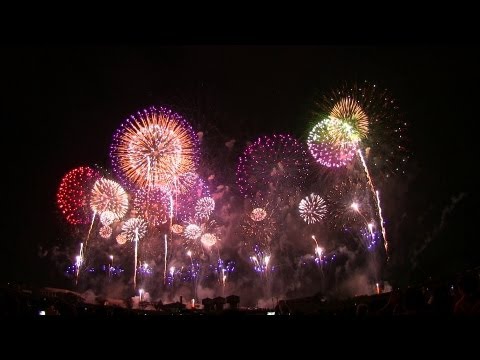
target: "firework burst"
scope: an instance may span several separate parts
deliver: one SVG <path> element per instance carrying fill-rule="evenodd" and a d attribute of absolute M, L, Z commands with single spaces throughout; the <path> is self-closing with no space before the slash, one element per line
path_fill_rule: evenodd
<path fill-rule="evenodd" d="M 314 126 L 309 135 L 307 141 L 308 147 L 312 155 L 317 162 L 327 167 L 339 167 L 346 166 L 355 157 L 359 136 L 349 124 L 333 117 L 329 117 L 321 121 Z"/>
<path fill-rule="evenodd" d="M 266 211 L 262 208 L 254 208 L 250 214 L 250 218 L 254 221 L 256 221 L 256 222 L 264 220 L 267 215 Z"/>
<path fill-rule="evenodd" d="M 195 224 L 188 224 L 184 229 L 184 237 L 190 240 L 194 240 L 199 239 L 202 234 L 202 232 L 201 227 Z"/>
<path fill-rule="evenodd" d="M 355 132 L 362 138 L 366 137 L 368 133 L 368 126 L 369 128 L 368 118 L 362 108 L 356 100 L 350 97 L 345 97 L 336 102 L 333 108 L 330 113 L 330 117 L 331 116 L 345 122 L 350 125 Z"/>
<path fill-rule="evenodd" d="M 109 239 L 112 234 L 112 228 L 109 226 L 102 226 L 99 231 L 100 236 L 105 239 Z"/>
<path fill-rule="evenodd" d="M 199 218 L 200 219 L 208 219 L 211 214 L 215 208 L 215 201 L 210 197 L 203 197 L 198 200 L 195 207 L 195 216 Z"/>
<path fill-rule="evenodd" d="M 78 167 L 68 172 L 62 179 L 57 194 L 57 204 L 60 210 L 70 224 L 86 224 L 91 220 L 90 215 L 90 210 L 88 205 L 92 187 L 99 175 L 97 171 L 89 167 Z"/>
<path fill-rule="evenodd" d="M 116 240 L 118 244 L 122 245 L 126 243 L 127 241 L 127 236 L 125 232 L 123 232 L 121 233 L 116 236 Z"/>
<path fill-rule="evenodd" d="M 100 216 L 100 222 L 103 224 L 101 225 L 107 226 L 111 225 L 116 219 L 116 216 L 114 212 L 108 210 L 103 212 L 102 212 Z"/>
<path fill-rule="evenodd" d="M 237 168 L 237 183 L 242 194 L 246 197 L 253 197 L 257 192 L 266 193 L 273 191 L 279 187 L 286 187 L 303 182 L 308 173 L 308 158 L 307 153 L 303 146 L 295 139 L 289 135 L 273 135 L 259 138 L 252 144 L 248 146 L 239 160 L 239 164 Z"/>
<path fill-rule="evenodd" d="M 200 240 L 202 244 L 203 245 L 207 248 L 209 248 L 216 244 L 218 240 L 217 236 L 214 234 L 208 233 L 206 233 L 202 235 Z"/>
<path fill-rule="evenodd" d="M 134 202 L 134 208 L 142 217 L 146 219 L 149 224 L 153 226 L 158 226 L 167 222 L 169 211 L 169 196 L 163 191 L 159 189 L 141 189 L 136 191 Z"/>
<path fill-rule="evenodd" d="M 114 171 L 125 182 L 139 188 L 151 188 L 165 186 L 174 183 L 176 179 L 183 174 L 195 172 L 198 162 L 198 151 L 199 143 L 198 138 L 189 124 L 180 116 L 167 109 L 151 107 L 128 118 L 115 134 L 110 152 Z"/>
<path fill-rule="evenodd" d="M 101 178 L 95 182 L 92 190 L 90 204 L 93 211 L 98 214 L 108 211 L 114 213 L 115 217 L 119 219 L 123 218 L 127 212 L 129 203 L 127 194 L 123 188 L 116 182 L 105 178 Z"/>
<path fill-rule="evenodd" d="M 324 199 L 320 196 L 313 193 L 301 200 L 299 204 L 299 209 L 300 215 L 304 221 L 308 224 L 313 224 L 321 220 L 325 216 L 326 212 L 326 205 Z"/>
<path fill-rule="evenodd" d="M 376 177 L 388 177 L 392 174 L 399 173 L 405 173 L 405 166 L 409 158 L 407 139 L 407 124 L 399 110 L 397 103 L 388 90 L 366 81 L 362 83 L 346 84 L 325 96 L 322 102 L 318 104 L 319 108 L 318 114 L 334 116 L 349 123 L 361 136 L 361 144 L 367 155 L 366 161 Z M 360 124 L 366 122 L 359 119 L 368 119 L 368 127 Z M 356 122 L 351 120 L 356 118 Z"/>

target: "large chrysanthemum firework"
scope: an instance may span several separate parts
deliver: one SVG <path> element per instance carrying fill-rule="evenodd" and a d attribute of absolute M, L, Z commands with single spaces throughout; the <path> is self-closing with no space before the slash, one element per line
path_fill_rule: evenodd
<path fill-rule="evenodd" d="M 325 216 L 326 212 L 326 205 L 324 199 L 320 196 L 313 193 L 301 200 L 299 204 L 299 209 L 300 215 L 304 221 L 308 224 L 313 224 L 321 220 Z"/>
<path fill-rule="evenodd" d="M 259 138 L 252 144 L 248 146 L 239 160 L 239 164 L 237 168 L 237 183 L 242 194 L 246 197 L 250 197 L 254 196 L 256 192 L 267 192 L 280 186 L 290 186 L 294 183 L 298 183 L 302 181 L 306 178 L 308 171 L 308 158 L 307 153 L 303 146 L 295 139 L 289 135 L 274 135 Z"/>
<path fill-rule="evenodd" d="M 198 200 L 195 207 L 195 215 L 200 219 L 208 219 L 208 218 L 211 214 L 215 208 L 215 201 L 210 197 L 203 197 Z"/>
<path fill-rule="evenodd" d="M 105 178 L 101 178 L 95 182 L 92 191 L 90 203 L 92 210 L 99 214 L 108 211 L 113 212 L 118 219 L 122 219 L 125 215 L 128 209 L 128 196 L 124 189 L 116 182 Z"/>
<path fill-rule="evenodd" d="M 356 152 L 359 135 L 348 123 L 332 117 L 329 117 L 316 124 L 311 131 L 308 137 L 307 142 L 310 152 L 317 162 L 327 167 L 339 167 L 347 165 L 354 157 Z"/>
<path fill-rule="evenodd" d="M 90 196 L 90 191 L 94 183 L 99 176 L 99 173 L 90 167 L 78 167 L 68 172 L 63 178 L 60 184 L 57 194 L 57 204 L 60 210 L 70 224 L 85 224 L 91 221 L 90 216 L 89 200 Z"/>
<path fill-rule="evenodd" d="M 262 208 L 257 208 L 253 209 L 250 215 L 250 218 L 254 221 L 260 221 L 264 220 L 267 215 L 266 211 Z"/>
<path fill-rule="evenodd" d="M 152 225 L 157 226 L 167 222 L 169 211 L 169 195 L 159 189 L 140 189 L 135 194 L 134 205 L 134 209 Z"/>
<path fill-rule="evenodd" d="M 145 236 L 147 229 L 147 222 L 141 218 L 131 218 L 124 223 L 121 230 L 125 233 L 126 239 L 133 242 L 141 239 Z"/>
<path fill-rule="evenodd" d="M 199 143 L 198 138 L 188 123 L 177 114 L 164 108 L 151 107 L 126 120 L 115 134 L 110 152 L 114 170 L 123 181 L 138 188 L 148 188 L 166 186 L 183 174 L 195 171 L 198 161 L 198 151 Z"/>

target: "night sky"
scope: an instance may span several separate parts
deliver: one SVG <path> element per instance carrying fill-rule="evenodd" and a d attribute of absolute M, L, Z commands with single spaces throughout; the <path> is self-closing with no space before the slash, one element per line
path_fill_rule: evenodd
<path fill-rule="evenodd" d="M 63 175 L 76 166 L 98 164 L 109 167 L 108 154 L 113 132 L 127 116 L 150 105 L 177 106 L 176 111 L 182 114 L 182 107 L 195 107 L 194 100 L 200 102 L 203 113 L 212 118 L 210 132 L 221 143 L 235 138 L 241 149 L 247 140 L 273 132 L 289 132 L 304 139 L 315 95 L 339 86 L 344 81 L 372 81 L 387 87 L 395 97 L 409 124 L 412 159 L 407 168 L 409 179 L 399 191 L 397 214 L 407 214 L 399 230 L 406 236 L 396 244 L 398 271 L 405 271 L 411 251 L 435 231 L 435 235 L 418 259 L 420 274 L 445 276 L 480 265 L 480 243 L 476 227 L 476 181 L 478 146 L 476 134 L 480 57 L 475 49 L 461 46 L 427 46 L 423 45 L 283 47 L 273 46 L 218 46 L 172 47 L 130 45 L 102 46 L 37 46 L 9 46 L 2 57 L 2 89 L 4 181 L 3 190 L 4 226 L 1 279 L 37 285 L 55 285 L 55 272 L 50 270 L 48 261 L 38 257 L 39 247 L 48 248 L 63 240 L 66 226 L 56 207 L 56 191 Z M 437 232 L 444 209 L 452 205 L 452 198 L 462 193 L 464 197 L 445 218 L 445 223 Z"/>

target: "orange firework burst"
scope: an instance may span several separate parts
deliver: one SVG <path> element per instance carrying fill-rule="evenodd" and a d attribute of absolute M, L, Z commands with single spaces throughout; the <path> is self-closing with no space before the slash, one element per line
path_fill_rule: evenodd
<path fill-rule="evenodd" d="M 329 116 L 331 116 L 346 122 L 358 133 L 361 138 L 365 138 L 368 133 L 369 124 L 368 117 L 364 111 L 358 103 L 351 97 L 347 97 L 339 100 L 334 106 Z"/>
<path fill-rule="evenodd" d="M 112 161 L 115 172 L 127 183 L 136 187 L 143 188 L 164 187 L 172 183 L 183 174 L 195 171 L 198 161 L 198 138 L 188 123 L 178 115 L 163 108 L 157 109 L 152 107 L 128 119 L 115 134 L 111 150 Z"/>

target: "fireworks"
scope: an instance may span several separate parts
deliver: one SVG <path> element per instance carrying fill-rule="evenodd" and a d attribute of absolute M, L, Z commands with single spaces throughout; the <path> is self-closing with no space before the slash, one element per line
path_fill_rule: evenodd
<path fill-rule="evenodd" d="M 308 224 L 313 224 L 321 220 L 325 216 L 326 212 L 326 207 L 324 199 L 318 195 L 312 193 L 308 196 L 301 200 L 299 204 L 299 209 L 300 215 L 304 221 Z"/>
<path fill-rule="evenodd" d="M 213 211 L 215 207 L 215 201 L 210 197 L 204 197 L 200 199 L 199 199 L 195 207 L 196 215 L 199 219 L 208 219 L 208 218 Z"/>
<path fill-rule="evenodd" d="M 217 243 L 218 239 L 217 239 L 216 235 L 210 233 L 206 233 L 201 236 L 201 242 L 205 247 L 209 248 Z"/>
<path fill-rule="evenodd" d="M 184 194 L 188 193 L 198 182 L 199 178 L 198 174 L 191 172 L 187 172 L 178 176 L 174 176 L 171 182 L 167 183 L 161 187 L 165 192 L 170 193 L 175 195 Z"/>
<path fill-rule="evenodd" d="M 108 226 L 112 224 L 115 221 L 116 217 L 114 212 L 108 210 L 101 213 L 100 217 L 100 221 L 104 226 Z"/>
<path fill-rule="evenodd" d="M 335 104 L 330 114 L 333 117 L 345 122 L 350 125 L 355 132 L 358 133 L 361 138 L 365 138 L 368 133 L 368 118 L 367 116 L 357 101 L 352 98 L 348 97 L 346 98 L 342 98 L 337 102 Z"/>
<path fill-rule="evenodd" d="M 176 217 L 185 221 L 189 218 L 194 215 L 196 205 L 198 200 L 203 197 L 209 197 L 210 195 L 207 184 L 199 177 L 197 176 L 191 178 L 195 180 L 192 186 L 189 190 L 182 193 L 180 190 L 172 192 L 174 200 L 175 206 L 175 215 Z"/>
<path fill-rule="evenodd" d="M 183 226 L 182 226 L 178 224 L 173 224 L 171 228 L 173 233 L 176 234 L 182 234 L 184 229 Z"/>
<path fill-rule="evenodd" d="M 122 227 L 122 231 L 123 231 L 127 240 L 134 242 L 138 241 L 145 236 L 147 229 L 147 225 L 146 221 L 140 218 L 131 218 L 124 223 Z"/>
<path fill-rule="evenodd" d="M 364 182 L 359 179 L 358 174 L 350 174 L 334 184 L 331 189 L 327 194 L 326 198 L 329 214 L 327 219 L 333 227 L 341 229 L 347 228 L 351 229 L 361 227 L 365 221 L 363 217 L 366 216 L 371 217 L 374 210 L 370 204 L 370 195 L 368 190 L 365 186 Z M 362 208 L 362 212 L 359 212 L 360 208 Z"/>
<path fill-rule="evenodd" d="M 112 228 L 109 226 L 102 226 L 99 231 L 100 236 L 103 238 L 108 239 L 112 234 Z"/>
<path fill-rule="evenodd" d="M 253 209 L 250 215 L 250 218 L 254 221 L 258 222 L 264 220 L 267 215 L 266 211 L 262 208 L 257 208 Z"/>
<path fill-rule="evenodd" d="M 336 118 L 331 117 L 321 121 L 314 126 L 309 135 L 307 142 L 310 152 L 317 162 L 327 167 L 340 167 L 346 165 L 354 158 L 359 136 L 349 124 Z"/>
<path fill-rule="evenodd" d="M 57 204 L 60 210 L 70 224 L 87 224 L 90 220 L 88 202 L 90 195 L 90 190 L 97 177 L 99 176 L 98 172 L 88 167 L 78 167 L 68 172 L 63 178 L 57 193 Z"/>
<path fill-rule="evenodd" d="M 242 224 L 242 229 L 245 236 L 249 241 L 255 243 L 258 241 L 262 243 L 266 244 L 270 243 L 274 236 L 276 231 L 276 225 L 275 221 L 271 215 L 267 213 L 265 218 L 261 221 L 254 221 L 250 216 L 246 216 Z"/>
<path fill-rule="evenodd" d="M 152 225 L 157 226 L 166 223 L 167 221 L 169 210 L 168 212 L 169 196 L 160 189 L 140 189 L 135 194 L 134 205 L 134 209 Z"/>
<path fill-rule="evenodd" d="M 269 137 L 265 136 L 257 139 L 254 143 L 248 146 L 239 160 L 239 164 L 237 168 L 237 183 L 242 194 L 246 197 L 250 197 L 255 195 L 259 191 L 263 193 L 274 190 L 280 186 L 288 186 L 294 183 L 300 183 L 306 178 L 308 171 L 307 153 L 303 146 L 295 139 L 289 135 L 274 135 Z"/>
<path fill-rule="evenodd" d="M 125 232 L 121 232 L 123 233 L 118 234 L 116 238 L 117 243 L 121 245 L 125 244 L 127 241 L 127 236 Z"/>
<path fill-rule="evenodd" d="M 255 255 L 250 256 L 250 259 L 253 264 L 254 268 L 254 270 L 258 273 L 267 275 L 267 273 L 269 270 L 269 265 L 271 261 L 271 255 L 269 251 L 263 251 L 257 246 L 256 245 L 254 249 Z M 270 269 L 273 270 L 273 269 L 270 265 Z"/>
<path fill-rule="evenodd" d="M 193 240 L 197 239 L 201 236 L 202 232 L 201 228 L 198 225 L 194 224 L 190 224 L 186 226 L 184 230 L 184 236 L 188 239 Z"/>
<path fill-rule="evenodd" d="M 131 218 L 124 223 L 122 227 L 122 231 L 124 231 L 127 239 L 135 243 L 134 269 L 134 275 L 133 280 L 134 288 L 136 288 L 136 281 L 138 258 L 138 246 L 139 240 L 145 236 L 147 229 L 147 222 L 140 218 Z"/>
<path fill-rule="evenodd" d="M 330 114 L 348 123 L 361 136 L 361 144 L 364 149 L 368 149 L 367 161 L 371 170 L 375 169 L 375 176 L 388 176 L 395 173 L 404 173 L 404 167 L 409 157 L 407 149 L 407 124 L 400 113 L 396 102 L 387 90 L 366 81 L 359 84 L 346 84 L 325 97 L 320 105 L 320 111 L 321 115 Z M 368 126 L 366 126 L 365 116 L 368 120 Z"/>
<path fill-rule="evenodd" d="M 128 209 L 128 196 L 124 189 L 119 184 L 114 181 L 102 178 L 95 182 L 92 191 L 90 204 L 93 211 L 100 214 L 107 211 L 113 212 L 116 218 L 121 219 L 124 217 Z"/>
<path fill-rule="evenodd" d="M 112 164 L 117 175 L 127 183 L 139 188 L 149 188 L 165 186 L 175 182 L 175 179 L 184 174 L 194 172 L 197 166 L 199 141 L 197 136 L 191 127 L 183 118 L 167 109 L 151 107 L 126 120 L 114 135 L 111 151 Z"/>

